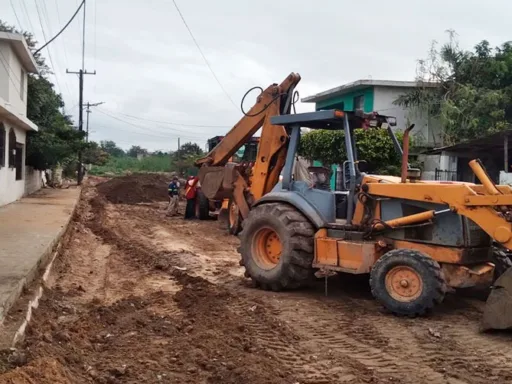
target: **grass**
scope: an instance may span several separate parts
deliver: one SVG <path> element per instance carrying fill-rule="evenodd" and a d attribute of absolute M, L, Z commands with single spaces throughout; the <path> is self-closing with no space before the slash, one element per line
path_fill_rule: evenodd
<path fill-rule="evenodd" d="M 136 173 L 137 172 L 169 172 L 176 171 L 177 168 L 168 156 L 149 156 L 138 160 L 137 158 L 129 157 L 110 157 L 106 164 L 101 166 L 93 166 L 88 174 L 99 176 L 106 175 L 117 175 L 124 174 L 128 172 Z"/>

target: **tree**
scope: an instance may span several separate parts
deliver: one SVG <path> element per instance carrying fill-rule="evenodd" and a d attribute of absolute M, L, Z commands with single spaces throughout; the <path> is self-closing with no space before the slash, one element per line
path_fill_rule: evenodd
<path fill-rule="evenodd" d="M 182 145 L 179 150 L 171 154 L 171 161 L 174 162 L 179 171 L 182 172 L 192 173 L 195 169 L 194 164 L 196 160 L 204 155 L 203 150 L 195 143 L 188 142 Z"/>
<path fill-rule="evenodd" d="M 99 144 L 95 142 L 89 142 L 87 147 L 83 154 L 83 161 L 85 164 L 104 165 L 108 162 L 109 154 L 101 148 Z"/>
<path fill-rule="evenodd" d="M 47 75 L 51 72 L 40 53 L 35 53 L 34 57 L 39 69 L 39 75 L 29 74 L 27 84 L 27 117 L 39 127 L 38 132 L 30 132 L 27 138 L 27 153 L 26 164 L 41 170 L 72 162 L 74 160 L 79 149 L 83 150 L 87 147 L 84 141 L 84 133 L 73 129 L 71 118 L 63 114 L 60 109 L 65 106 L 61 96 L 55 92 L 53 84 L 48 80 Z M 22 32 L 0 20 L 0 31 L 23 34 L 30 49 L 34 51 L 37 43 L 29 32 Z"/>
<path fill-rule="evenodd" d="M 100 144 L 101 149 L 113 157 L 122 157 L 126 156 L 126 155 L 125 151 L 121 148 L 117 146 L 115 142 L 110 140 L 106 140 L 108 141 L 101 141 Z"/>
<path fill-rule="evenodd" d="M 146 149 L 142 148 L 139 146 L 133 146 L 127 151 L 127 155 L 131 157 L 138 157 L 138 155 L 147 155 L 148 153 L 148 151 Z"/>
<path fill-rule="evenodd" d="M 193 156 L 199 157 L 203 155 L 204 154 L 203 150 L 195 143 L 189 142 L 182 145 L 181 146 L 179 150 L 179 154 L 184 158 L 189 157 L 195 157 Z"/>
<path fill-rule="evenodd" d="M 421 87 L 399 97 L 394 103 L 406 107 L 420 107 L 428 110 L 430 114 L 440 119 L 444 129 L 444 144 L 453 144 L 457 142 L 481 137 L 507 128 L 512 121 L 512 42 L 506 42 L 499 47 L 491 48 L 489 42 L 485 40 L 476 45 L 472 51 L 466 51 L 459 48 L 454 31 L 448 31 L 450 37 L 448 42 L 438 48 L 435 41 L 432 45 L 427 58 L 419 61 L 418 72 L 418 80 L 429 86 Z M 432 88 L 432 83 L 437 85 Z"/>
<path fill-rule="evenodd" d="M 395 150 L 393 143 L 387 131 L 383 129 L 354 129 L 354 137 L 358 154 L 358 159 L 367 161 L 369 171 L 380 174 L 396 174 L 399 170 L 399 166 L 401 162 L 400 156 Z M 317 160 L 330 169 L 331 165 L 336 164 L 342 165 L 346 158 L 344 131 L 322 130 L 315 130 L 302 135 L 299 150 L 300 155 L 310 160 Z M 400 142 L 404 139 L 402 132 L 396 132 L 397 137 Z"/>

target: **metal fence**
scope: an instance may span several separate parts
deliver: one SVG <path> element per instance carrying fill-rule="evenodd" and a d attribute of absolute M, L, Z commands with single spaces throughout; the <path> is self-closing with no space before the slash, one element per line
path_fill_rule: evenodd
<path fill-rule="evenodd" d="M 457 171 L 443 170 L 436 168 L 435 171 L 435 180 L 438 181 L 457 181 L 458 176 Z"/>

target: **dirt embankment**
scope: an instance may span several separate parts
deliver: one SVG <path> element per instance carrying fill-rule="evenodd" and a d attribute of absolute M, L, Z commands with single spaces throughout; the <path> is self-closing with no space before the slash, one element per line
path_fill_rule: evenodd
<path fill-rule="evenodd" d="M 324 297 L 323 284 L 299 292 L 275 293 L 251 289 L 238 265 L 237 240 L 211 222 L 186 221 L 165 216 L 166 182 L 151 175 L 125 177 L 85 188 L 66 246 L 62 248 L 41 303 L 27 332 L 26 340 L 14 351 L 5 351 L 0 356 L 0 383 L 20 384 L 109 383 L 288 383 L 386 383 L 479 384 L 512 382 L 512 338 L 502 334 L 486 335 L 477 332 L 481 313 L 474 304 L 458 297 L 449 297 L 445 305 L 429 318 L 403 319 L 384 314 L 369 293 L 365 279 L 344 276 L 329 282 L 329 297 Z"/>
<path fill-rule="evenodd" d="M 100 195 L 105 197 L 110 202 L 114 204 L 126 204 L 149 203 L 159 202 L 168 200 L 167 186 L 171 180 L 166 176 L 159 174 L 133 174 L 133 175 L 115 178 L 103 183 L 98 186 L 98 191 Z"/>

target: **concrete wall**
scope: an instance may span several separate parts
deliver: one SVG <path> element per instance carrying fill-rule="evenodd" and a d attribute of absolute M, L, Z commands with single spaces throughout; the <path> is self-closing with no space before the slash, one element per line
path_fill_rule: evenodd
<path fill-rule="evenodd" d="M 16 111 L 16 112 L 26 116 L 27 106 L 27 74 L 25 70 L 22 70 L 22 66 L 17 56 L 10 46 L 8 42 L 4 41 L 0 41 L 0 60 L 2 65 L 0 65 L 0 95 L 5 101 L 9 102 Z"/>
<path fill-rule="evenodd" d="M 42 172 L 34 169 L 34 168 L 26 166 L 25 169 L 25 188 L 24 195 L 28 195 L 33 193 L 37 191 L 43 187 L 42 176 Z"/>
<path fill-rule="evenodd" d="M 373 110 L 382 114 L 396 117 L 397 121 L 397 129 L 403 130 L 414 122 L 415 127 L 412 133 L 416 146 L 425 147 L 438 147 L 442 145 L 441 138 L 441 125 L 434 119 L 429 116 L 428 112 L 416 109 L 405 108 L 392 104 L 398 97 L 411 90 L 407 88 L 387 87 L 375 87 L 374 92 L 374 99 Z"/>
<path fill-rule="evenodd" d="M 11 78 L 15 83 L 13 81 L 9 81 L 10 85 L 9 90 L 9 98 L 8 100 L 18 113 L 20 113 L 26 116 L 27 106 L 27 75 L 20 62 L 17 56 L 13 52 L 10 56 L 10 63 Z"/>
<path fill-rule="evenodd" d="M 374 99 L 374 93 L 372 87 L 365 88 L 354 91 L 326 100 L 316 103 L 316 110 L 335 109 L 342 109 L 348 111 L 352 111 L 354 108 L 354 98 L 360 96 L 364 96 L 364 112 L 368 113 L 373 111 Z"/>
<path fill-rule="evenodd" d="M 9 133 L 12 126 L 16 135 L 16 142 L 23 144 L 23 151 L 26 152 L 26 132 L 10 125 L 9 123 L 3 122 L 6 130 L 6 149 L 4 155 L 6 160 L 5 162 L 6 166 L 0 168 L 0 206 L 10 203 L 19 199 L 25 194 L 25 178 L 26 174 L 25 159 L 25 153 L 23 153 L 23 162 L 22 167 L 23 171 L 22 180 L 16 180 L 15 168 L 9 167 L 8 157 L 9 143 Z"/>
<path fill-rule="evenodd" d="M 10 61 L 11 51 L 10 47 L 8 43 L 4 41 L 0 41 L 0 97 L 8 102 L 9 96 L 9 88 L 11 84 L 9 78 L 9 74 L 8 70 Z"/>

